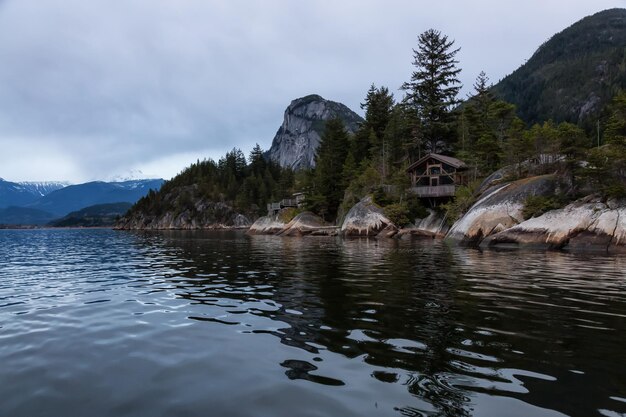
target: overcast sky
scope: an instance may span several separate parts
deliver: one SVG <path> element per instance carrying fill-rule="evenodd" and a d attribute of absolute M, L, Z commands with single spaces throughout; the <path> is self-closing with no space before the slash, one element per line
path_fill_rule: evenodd
<path fill-rule="evenodd" d="M 398 99 L 402 97 L 397 88 L 410 77 L 412 56 L 418 34 L 433 27 L 456 41 L 465 95 L 482 69 L 494 83 L 523 64 L 543 41 L 583 17 L 611 7 L 626 7 L 626 0 L 472 0 L 405 1 L 333 0 L 0 0 L 0 176 L 8 180 L 67 180 L 75 182 L 109 178 L 133 170 L 168 179 L 194 160 L 219 156 L 237 145 L 247 154 L 256 142 L 267 150 L 291 99 L 314 93 L 342 102 L 361 114 L 359 105 L 371 83 L 388 86 Z"/>

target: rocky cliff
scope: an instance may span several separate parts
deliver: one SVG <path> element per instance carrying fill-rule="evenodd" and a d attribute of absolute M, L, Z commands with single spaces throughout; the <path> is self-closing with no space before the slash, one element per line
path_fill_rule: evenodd
<path fill-rule="evenodd" d="M 169 210 L 142 210 L 132 209 L 122 218 L 117 223 L 115 228 L 125 230 L 155 230 L 178 229 L 209 229 L 232 228 L 248 228 L 251 224 L 249 217 L 236 211 L 227 203 L 210 201 L 204 198 L 189 198 L 196 193 L 197 186 L 180 187 L 164 195 L 163 206 L 170 208 Z"/>
<path fill-rule="evenodd" d="M 314 157 L 324 129 L 325 122 L 338 117 L 343 121 L 347 131 L 353 133 L 357 130 L 363 119 L 343 104 L 327 100 L 317 95 L 310 95 L 292 101 L 285 111 L 283 122 L 276 134 L 267 155 L 271 159 L 278 162 L 281 166 L 295 169 L 312 168 L 315 164 Z"/>

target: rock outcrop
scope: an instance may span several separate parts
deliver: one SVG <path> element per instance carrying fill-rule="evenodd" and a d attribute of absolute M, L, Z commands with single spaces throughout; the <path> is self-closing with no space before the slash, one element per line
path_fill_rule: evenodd
<path fill-rule="evenodd" d="M 289 221 L 285 223 L 284 213 L 279 213 L 275 215 L 262 217 L 256 220 L 248 230 L 248 234 L 255 235 L 262 235 L 264 234 L 286 236 L 303 236 L 307 235 L 318 236 L 334 236 L 338 234 L 337 227 L 330 225 L 318 216 L 310 212 L 299 213 Z"/>
<path fill-rule="evenodd" d="M 316 235 L 324 236 L 325 235 L 337 235 L 337 227 L 330 225 L 320 217 L 310 212 L 304 212 L 297 215 L 288 223 L 285 226 L 278 234 L 284 236 L 293 236 Z"/>
<path fill-rule="evenodd" d="M 348 211 L 341 227 L 341 234 L 348 237 L 359 236 L 378 236 L 384 229 L 384 237 L 393 237 L 393 230 L 398 231 L 393 222 L 385 216 L 383 210 L 377 205 L 373 203 L 372 198 L 369 196 L 363 199 Z"/>
<path fill-rule="evenodd" d="M 284 229 L 286 222 L 282 218 L 281 213 L 269 216 L 264 216 L 257 219 L 249 228 L 247 233 L 253 235 L 271 235 L 280 233 Z"/>
<path fill-rule="evenodd" d="M 348 132 L 355 133 L 363 119 L 343 104 L 323 99 L 318 95 L 310 95 L 292 101 L 285 111 L 283 122 L 276 134 L 267 155 L 271 159 L 278 162 L 281 166 L 295 169 L 312 168 L 315 164 L 314 160 L 316 151 L 319 145 L 326 121 L 339 117 L 342 120 Z"/>
<path fill-rule="evenodd" d="M 469 209 L 467 213 L 452 226 L 446 237 L 459 242 L 464 245 L 477 245 L 486 237 L 508 229 L 522 222 L 523 218 L 522 212 L 525 200 L 532 195 L 553 195 L 558 187 L 557 178 L 553 175 L 544 175 L 520 180 L 510 183 L 496 186 L 486 191 L 474 205 Z"/>
<path fill-rule="evenodd" d="M 124 217 L 116 224 L 115 228 L 125 230 L 156 230 L 179 229 L 189 230 L 198 229 L 248 228 L 252 223 L 247 216 L 233 210 L 233 208 L 226 204 L 221 202 L 214 202 L 203 200 L 199 200 L 192 206 L 186 207 L 180 211 L 168 211 L 158 215 L 139 212 L 132 213 Z"/>
<path fill-rule="evenodd" d="M 592 251 L 617 251 L 624 252 L 626 248 L 626 202 L 614 200 L 603 202 L 598 197 L 588 197 L 568 205 L 562 209 L 550 211 L 536 218 L 532 218 L 484 240 L 481 246 L 488 247 L 509 246 L 528 247 L 546 249 L 564 249 Z"/>
<path fill-rule="evenodd" d="M 432 209 L 428 209 L 429 215 L 422 219 L 416 219 L 414 226 L 400 229 L 396 237 L 402 239 L 406 239 L 414 237 L 440 238 L 445 236 L 449 229 L 449 227 L 444 217 L 439 213 Z"/>

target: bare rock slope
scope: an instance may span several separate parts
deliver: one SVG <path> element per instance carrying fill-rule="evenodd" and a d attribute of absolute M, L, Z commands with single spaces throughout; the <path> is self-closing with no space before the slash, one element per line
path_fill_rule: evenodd
<path fill-rule="evenodd" d="M 339 118 L 343 121 L 347 131 L 353 134 L 358 128 L 363 119 L 343 104 L 327 100 L 318 95 L 310 95 L 292 101 L 285 111 L 283 122 L 276 134 L 267 155 L 271 159 L 278 162 L 282 167 L 290 167 L 296 170 L 315 166 L 315 154 L 320 142 L 321 136 L 324 130 L 325 122 L 334 118 Z"/>
<path fill-rule="evenodd" d="M 626 248 L 626 201 L 611 200 L 604 202 L 596 197 L 588 197 L 568 205 L 561 209 L 548 212 L 538 217 L 530 219 L 486 239 L 481 245 L 487 247 L 494 247 L 506 245 L 551 249 L 563 249 L 601 251 L 616 251 L 623 252 Z"/>
<path fill-rule="evenodd" d="M 467 245 L 477 245 L 486 237 L 508 229 L 524 221 L 522 212 L 526 198 L 532 195 L 553 195 L 558 184 L 554 175 L 545 175 L 521 180 L 496 186 L 486 191 L 464 216 L 459 219 L 451 228 L 446 237 L 460 242 Z"/>

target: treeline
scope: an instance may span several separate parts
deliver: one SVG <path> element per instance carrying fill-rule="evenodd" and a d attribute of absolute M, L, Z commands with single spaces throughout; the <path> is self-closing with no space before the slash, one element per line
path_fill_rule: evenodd
<path fill-rule="evenodd" d="M 211 201 L 227 203 L 241 212 L 256 215 L 266 214 L 266 203 L 279 199 L 290 193 L 294 185 L 294 174 L 292 170 L 281 167 L 278 163 L 264 159 L 262 148 L 257 144 L 246 158 L 241 149 L 234 149 L 216 162 L 211 159 L 195 162 L 172 179 L 164 183 L 159 191 L 151 191 L 132 208 L 131 213 L 149 213 L 155 215 L 160 215 L 166 212 L 179 212 L 194 206 L 195 202 L 203 199 Z"/>

